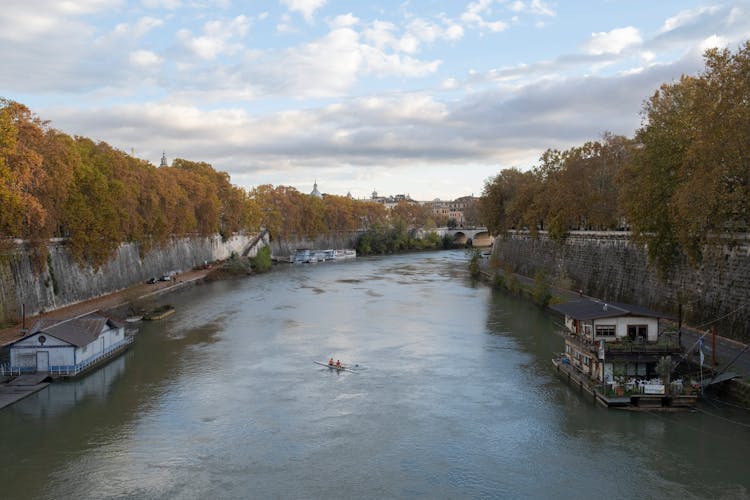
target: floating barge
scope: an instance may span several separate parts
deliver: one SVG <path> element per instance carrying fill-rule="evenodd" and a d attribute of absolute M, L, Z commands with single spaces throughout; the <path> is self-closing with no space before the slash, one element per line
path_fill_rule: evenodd
<path fill-rule="evenodd" d="M 676 333 L 659 332 L 659 319 L 664 315 L 639 306 L 619 303 L 607 303 L 586 298 L 550 307 L 565 316 L 565 330 L 561 334 L 565 340 L 565 352 L 552 360 L 557 371 L 566 379 L 589 394 L 597 402 L 607 407 L 635 409 L 683 409 L 693 407 L 697 403 L 699 389 L 684 366 L 675 371 L 677 360 L 682 358 L 682 350 Z M 669 373 L 664 384 L 664 366 Z"/>
<path fill-rule="evenodd" d="M 42 318 L 35 323 L 28 335 L 8 345 L 10 362 L 6 373 L 11 376 L 28 375 L 47 377 L 71 377 L 79 375 L 109 361 L 126 350 L 133 343 L 133 337 L 125 335 L 124 324 L 96 312 L 74 318 L 66 319 Z M 26 377 L 9 383 L 25 387 L 38 385 L 42 382 L 28 383 Z M 4 376 L 6 371 L 4 366 L 1 371 Z"/>
<path fill-rule="evenodd" d="M 305 263 L 313 263 L 329 261 L 334 261 L 356 258 L 356 250 L 352 249 L 296 249 L 294 254 L 288 257 L 278 257 L 273 260 L 280 262 L 286 262 L 298 264 Z"/>
<path fill-rule="evenodd" d="M 176 309 L 170 305 L 164 305 L 154 310 L 143 316 L 142 320 L 151 321 L 160 320 L 170 316 L 176 312 Z"/>
<path fill-rule="evenodd" d="M 574 386 L 579 388 L 592 397 L 593 401 L 607 407 L 634 410 L 682 410 L 691 408 L 695 406 L 699 397 L 695 394 L 647 394 L 639 391 L 623 391 L 623 395 L 617 395 L 611 387 L 611 384 L 596 385 L 590 378 L 583 376 L 581 372 L 572 367 L 564 356 L 552 360 L 553 365 L 561 376 Z"/>

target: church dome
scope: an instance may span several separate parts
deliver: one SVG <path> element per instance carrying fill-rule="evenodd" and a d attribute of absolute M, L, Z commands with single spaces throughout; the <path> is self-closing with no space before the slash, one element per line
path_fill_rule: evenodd
<path fill-rule="evenodd" d="M 315 181 L 313 190 L 310 194 L 310 195 L 318 198 L 322 198 L 322 194 L 319 191 L 317 185 L 317 181 L 316 183 Z"/>

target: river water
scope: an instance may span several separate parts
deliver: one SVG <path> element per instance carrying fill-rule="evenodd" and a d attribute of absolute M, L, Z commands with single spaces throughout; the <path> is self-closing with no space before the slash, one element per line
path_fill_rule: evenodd
<path fill-rule="evenodd" d="M 179 312 L 166 320 L 142 325 L 132 350 L 81 380 L 58 383 L 0 412 L 0 498 L 474 498 L 748 498 L 750 481 L 745 460 L 750 449 L 749 413 L 708 401 L 696 412 L 669 414 L 626 412 L 601 408 L 557 377 L 549 358 L 562 349 L 562 340 L 552 333 L 556 318 L 525 301 L 470 281 L 464 253 L 456 251 L 358 259 L 350 262 L 278 267 L 263 276 L 199 285 L 167 297 Z M 359 373 L 335 372 L 312 363 L 332 356 L 352 365 Z"/>

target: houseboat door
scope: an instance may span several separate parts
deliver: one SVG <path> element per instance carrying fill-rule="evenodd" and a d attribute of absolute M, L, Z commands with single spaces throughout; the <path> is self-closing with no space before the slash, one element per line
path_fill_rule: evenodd
<path fill-rule="evenodd" d="M 49 351 L 37 351 L 36 356 L 36 372 L 49 372 Z"/>

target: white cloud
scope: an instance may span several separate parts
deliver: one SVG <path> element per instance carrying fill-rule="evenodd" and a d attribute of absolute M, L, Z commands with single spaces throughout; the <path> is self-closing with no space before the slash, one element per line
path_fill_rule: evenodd
<path fill-rule="evenodd" d="M 407 25 L 407 32 L 422 42 L 432 43 L 438 40 L 447 40 L 454 41 L 463 37 L 464 31 L 461 26 L 448 19 L 443 19 L 443 25 L 438 24 L 421 18 L 415 18 Z"/>
<path fill-rule="evenodd" d="M 465 11 L 461 14 L 460 18 L 466 25 L 483 29 L 488 29 L 493 32 L 497 32 L 504 31 L 508 27 L 507 23 L 499 20 L 493 21 L 486 21 L 483 14 L 492 14 L 492 8 L 493 0 L 479 0 L 468 4 Z"/>
<path fill-rule="evenodd" d="M 709 49 L 716 48 L 722 49 L 728 47 L 728 41 L 725 37 L 713 34 L 702 41 L 698 46 L 700 51 L 704 52 Z"/>
<path fill-rule="evenodd" d="M 330 28 L 334 29 L 337 28 L 341 28 L 352 27 L 359 24 L 359 19 L 351 13 L 336 16 L 329 24 Z"/>
<path fill-rule="evenodd" d="M 182 29 L 177 32 L 177 39 L 194 55 L 205 60 L 212 60 L 224 53 L 231 53 L 236 52 L 243 48 L 243 44 L 232 42 L 236 38 L 243 38 L 247 33 L 250 21 L 248 17 L 241 15 L 227 22 L 216 20 L 204 23 L 202 36 L 194 36 L 190 30 Z"/>
<path fill-rule="evenodd" d="M 676 15 L 667 19 L 663 24 L 660 31 L 662 33 L 676 30 L 685 26 L 700 23 L 702 18 L 718 11 L 721 8 L 717 6 L 711 6 L 707 7 L 702 7 L 692 10 L 682 11 Z"/>
<path fill-rule="evenodd" d="M 551 7 L 541 0 L 532 0 L 529 7 L 529 11 L 533 14 L 537 15 L 550 16 L 555 16 L 556 12 Z"/>
<path fill-rule="evenodd" d="M 541 0 L 533 0 L 526 2 L 519 0 L 515 0 L 507 6 L 508 10 L 518 13 L 529 13 L 538 16 L 555 16 L 556 12 L 548 4 Z"/>
<path fill-rule="evenodd" d="M 146 16 L 139 19 L 134 28 L 134 34 L 136 37 L 140 37 L 144 35 L 153 29 L 164 25 L 162 20 Z"/>
<path fill-rule="evenodd" d="M 308 23 L 312 22 L 315 11 L 322 7 L 326 4 L 326 0 L 281 0 L 282 3 L 287 6 L 288 9 L 293 12 L 300 12 Z"/>
<path fill-rule="evenodd" d="M 152 67 L 160 65 L 164 60 L 159 56 L 153 52 L 146 50 L 138 50 L 130 53 L 129 59 L 133 65 L 145 68 Z"/>
<path fill-rule="evenodd" d="M 142 5 L 147 8 L 152 9 L 156 9 L 175 10 L 179 9 L 182 5 L 182 0 L 141 0 Z"/>
<path fill-rule="evenodd" d="M 276 32 L 284 34 L 292 33 L 296 31 L 292 23 L 290 14 L 284 13 L 281 17 L 279 22 L 276 27 Z"/>
<path fill-rule="evenodd" d="M 643 40 L 638 29 L 634 27 L 626 27 L 604 32 L 593 33 L 589 39 L 583 44 L 583 48 L 587 53 L 595 55 L 606 54 L 617 54 L 632 46 L 641 44 Z"/>

